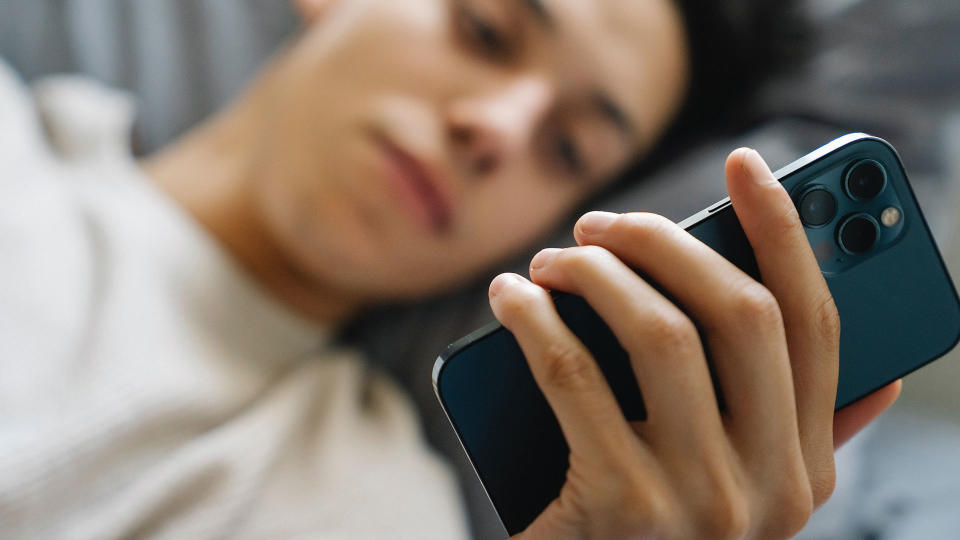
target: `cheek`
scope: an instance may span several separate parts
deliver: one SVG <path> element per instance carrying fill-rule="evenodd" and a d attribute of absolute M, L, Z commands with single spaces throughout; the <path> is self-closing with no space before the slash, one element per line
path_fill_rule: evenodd
<path fill-rule="evenodd" d="M 474 244 L 484 247 L 489 256 L 486 261 L 491 262 L 517 252 L 528 247 L 535 241 L 541 238 L 565 216 L 582 197 L 574 185 L 541 179 L 506 182 L 491 187 L 489 191 L 478 195 L 477 210 L 473 225 L 476 229 Z"/>
<path fill-rule="evenodd" d="M 448 90 L 452 73 L 448 23 L 448 0 L 352 0 L 333 10 L 330 18 L 320 22 L 297 41 L 271 76 L 269 108 L 263 115 L 266 124 L 259 149 L 259 165 L 274 177 L 293 176 L 297 185 L 320 182 L 340 184 L 340 189 L 357 190 L 368 189 L 370 132 L 397 124 L 408 138 L 415 139 L 418 134 L 433 146 L 439 132 L 434 106 Z"/>
<path fill-rule="evenodd" d="M 450 79 L 451 63 L 447 0 L 353 0 L 343 2 L 328 17 L 317 23 L 296 41 L 285 55 L 281 68 L 274 73 L 278 81 L 268 116 L 283 119 L 287 133 L 280 133 L 288 144 L 304 146 L 307 142 L 314 153 L 324 143 L 336 144 L 344 130 L 355 129 L 357 123 L 368 122 L 377 100 L 390 95 L 408 95 L 430 100 L 443 93 L 443 84 Z"/>

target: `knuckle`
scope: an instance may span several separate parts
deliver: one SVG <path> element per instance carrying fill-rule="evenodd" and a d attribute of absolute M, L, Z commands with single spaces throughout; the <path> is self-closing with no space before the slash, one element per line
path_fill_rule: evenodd
<path fill-rule="evenodd" d="M 791 499 L 792 504 L 785 505 L 783 511 L 782 521 L 784 525 L 784 529 L 785 536 L 791 537 L 796 535 L 806 526 L 812 515 L 814 508 L 812 498 L 807 490 L 806 496 L 796 496 Z"/>
<path fill-rule="evenodd" d="M 705 537 L 721 539 L 731 539 L 742 538 L 749 529 L 750 521 L 749 511 L 746 497 L 735 491 L 729 490 L 724 494 L 714 496 L 701 517 L 701 526 Z"/>
<path fill-rule="evenodd" d="M 803 226 L 798 211 L 792 202 L 786 201 L 783 206 L 783 210 L 777 213 L 770 224 L 770 231 L 774 234 L 776 238 L 784 239 L 791 238 L 791 235 L 803 230 Z"/>
<path fill-rule="evenodd" d="M 574 346 L 558 343 L 552 343 L 545 349 L 542 359 L 546 383 L 555 387 L 570 390 L 582 389 L 592 381 L 594 377 L 593 359 L 584 351 Z"/>
<path fill-rule="evenodd" d="M 836 471 L 834 462 L 831 454 L 824 464 L 811 474 L 807 486 L 807 490 L 810 494 L 811 503 L 814 508 L 818 507 L 825 503 L 832 495 L 836 486 Z"/>
<path fill-rule="evenodd" d="M 649 526 L 653 521 L 665 521 L 665 518 L 673 513 L 673 506 L 670 502 L 670 498 L 659 485 L 646 476 L 636 473 L 623 475 L 618 483 L 615 496 L 611 502 L 615 505 L 612 510 L 620 514 L 619 521 L 627 523 L 632 522 L 636 524 Z"/>
<path fill-rule="evenodd" d="M 651 504 L 651 499 L 654 498 L 648 487 L 641 478 L 636 478 L 636 474 L 627 474 L 620 477 L 622 481 L 618 482 L 615 497 L 610 502 L 617 508 L 631 514 L 647 510 Z"/>
<path fill-rule="evenodd" d="M 762 229 L 761 233 L 767 245 L 766 249 L 776 252 L 794 252 L 797 248 L 796 239 L 801 235 L 805 235 L 798 211 L 792 202 L 784 202 L 782 209 L 774 210 L 760 225 Z M 808 243 L 802 244 L 810 249 Z M 777 186 L 778 189 L 783 189 Z"/>
<path fill-rule="evenodd" d="M 734 298 L 734 312 L 738 314 L 740 318 L 752 324 L 766 324 L 778 326 L 782 325 L 782 315 L 779 304 L 776 298 L 768 289 L 758 282 L 751 281 L 739 289 Z"/>
<path fill-rule="evenodd" d="M 798 455 L 792 464 L 785 466 L 781 473 L 775 476 L 776 484 L 770 485 L 764 495 L 763 501 L 765 512 L 765 518 L 762 526 L 766 536 L 782 538 L 795 536 L 808 522 L 815 508 L 814 497 L 812 487 L 812 477 L 808 476 L 802 457 Z"/>
<path fill-rule="evenodd" d="M 661 309 L 653 315 L 645 325 L 650 336 L 666 350 L 687 350 L 692 347 L 700 347 L 698 332 L 693 322 L 678 309 Z"/>
<path fill-rule="evenodd" d="M 771 521 L 771 532 L 775 532 L 777 537 L 792 537 L 802 530 L 809 520 L 815 507 L 814 500 L 809 482 L 798 480 L 783 483 L 778 492 L 771 494 L 769 501 L 772 516 L 776 516 Z"/>
<path fill-rule="evenodd" d="M 826 293 L 823 298 L 816 303 L 813 312 L 814 323 L 819 334 L 829 341 L 831 344 L 839 342 L 841 331 L 841 321 L 834 300 L 830 294 Z"/>

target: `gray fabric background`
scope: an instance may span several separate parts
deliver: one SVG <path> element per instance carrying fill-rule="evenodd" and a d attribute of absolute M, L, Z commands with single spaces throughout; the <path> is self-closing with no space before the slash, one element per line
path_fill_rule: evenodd
<path fill-rule="evenodd" d="M 897 1 L 893 0 L 813 0 L 809 5 L 818 19 L 818 42 L 811 60 L 794 75 L 774 83 L 763 92 L 759 107 L 766 119 L 744 134 L 714 138 L 612 199 L 600 202 L 605 209 L 656 211 L 677 221 L 725 196 L 722 172 L 724 156 L 733 147 L 745 144 L 759 149 L 774 166 L 782 165 L 845 132 L 864 131 L 886 138 L 898 148 L 941 246 L 955 242 L 958 161 L 960 141 L 960 4 L 954 0 Z M 137 150 L 148 151 L 159 147 L 233 97 L 265 58 L 296 29 L 297 21 L 287 2 L 264 0 L 0 0 L 0 53 L 27 79 L 65 70 L 87 73 L 138 94 Z M 347 337 L 367 351 L 373 361 L 392 372 L 416 398 L 430 440 L 459 467 L 477 538 L 502 537 L 502 530 L 433 395 L 429 376 L 435 356 L 447 343 L 492 318 L 486 305 L 486 279 L 460 292 L 409 306 L 391 306 L 366 316 Z M 812 524 L 807 538 L 951 538 L 960 528 L 960 518 L 953 516 L 935 530 L 947 535 L 911 536 L 907 517 L 898 522 L 877 518 L 885 513 L 861 503 L 859 514 L 849 507 Z M 941 413 L 960 417 L 960 407 L 953 409 L 957 374 L 933 384 Z M 891 465 L 891 453 L 869 449 L 886 448 L 885 437 L 900 424 L 894 422 L 864 444 L 870 457 L 862 462 Z M 563 227 L 544 245 L 567 245 L 573 242 Z M 958 461 L 939 454 L 942 466 L 960 476 Z M 528 253 L 509 268 L 525 274 Z M 879 489 L 851 480 L 852 489 Z M 960 490 L 954 483 L 947 491 L 955 499 Z"/>

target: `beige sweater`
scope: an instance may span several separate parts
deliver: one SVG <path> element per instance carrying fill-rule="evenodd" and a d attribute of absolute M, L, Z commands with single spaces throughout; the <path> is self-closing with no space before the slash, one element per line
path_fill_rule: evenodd
<path fill-rule="evenodd" d="M 450 470 L 426 447 L 410 404 L 394 385 L 366 367 L 354 353 L 330 346 L 323 329 L 297 318 L 251 283 L 211 238 L 142 175 L 124 149 L 130 123 L 130 98 L 77 79 L 53 80 L 37 90 L 35 100 L 0 61 L 0 538 L 425 538 L 452 539 L 467 535 L 460 499 Z M 46 134 L 34 112 L 41 110 Z"/>

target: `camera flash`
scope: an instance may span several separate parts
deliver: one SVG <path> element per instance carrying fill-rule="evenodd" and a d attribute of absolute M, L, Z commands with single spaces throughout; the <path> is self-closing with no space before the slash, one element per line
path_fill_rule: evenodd
<path fill-rule="evenodd" d="M 900 210 L 894 207 L 889 207 L 884 209 L 881 215 L 881 223 L 886 227 L 892 227 L 896 225 L 900 222 L 902 216 Z"/>

